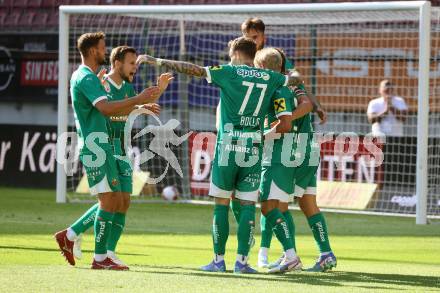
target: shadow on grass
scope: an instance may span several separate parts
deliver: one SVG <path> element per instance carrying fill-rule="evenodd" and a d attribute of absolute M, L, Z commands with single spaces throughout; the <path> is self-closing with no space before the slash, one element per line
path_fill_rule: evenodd
<path fill-rule="evenodd" d="M 325 273 L 319 273 L 297 272 L 280 275 L 270 275 L 263 273 L 252 275 L 239 275 L 231 274 L 231 270 L 225 273 L 207 273 L 195 268 L 185 267 L 139 265 L 133 266 L 131 272 L 146 273 L 135 268 L 141 268 L 153 269 L 157 271 L 147 272 L 148 274 L 172 274 L 200 277 L 234 279 L 239 279 L 256 280 L 272 282 L 300 283 L 309 285 L 341 287 L 350 283 L 350 286 L 361 288 L 382 289 L 393 289 L 393 286 L 408 286 L 408 289 L 417 289 L 417 287 L 430 288 L 434 290 L 438 289 L 440 285 L 440 277 L 394 274 L 386 274 L 342 271 L 336 271 Z M 366 282 L 371 285 L 365 286 Z M 405 290 L 402 287 L 398 290 Z M 355 283 L 359 283 L 357 287 Z"/>
<path fill-rule="evenodd" d="M 37 251 L 52 252 L 58 252 L 61 250 L 58 248 L 52 248 L 32 247 L 12 246 L 4 246 L 0 245 L 0 249 L 4 249 L 23 250 Z M 150 256 L 149 254 L 131 253 L 119 253 L 119 255 L 138 256 Z M 93 253 L 95 252 L 92 250 L 84 250 L 83 248 L 82 252 Z"/>

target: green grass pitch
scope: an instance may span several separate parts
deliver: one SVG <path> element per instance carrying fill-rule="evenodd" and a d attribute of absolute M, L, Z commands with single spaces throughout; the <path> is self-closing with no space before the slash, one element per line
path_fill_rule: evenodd
<path fill-rule="evenodd" d="M 0 188 L 0 292 L 109 292 L 118 291 L 141 292 L 340 292 L 384 291 L 426 292 L 440 290 L 440 225 L 416 226 L 412 218 L 347 215 L 326 213 L 332 247 L 338 258 L 337 270 L 327 273 L 295 272 L 283 275 L 268 275 L 263 272 L 256 275 L 233 275 L 231 271 L 235 258 L 236 241 L 234 220 L 231 212 L 230 224 L 231 228 L 226 257 L 229 273 L 202 273 L 198 268 L 211 260 L 212 255 L 210 230 L 212 207 L 177 204 L 135 204 L 130 208 L 127 220 L 126 232 L 122 236 L 117 249 L 119 256 L 131 267 L 129 272 L 95 271 L 89 270 L 93 249 L 93 239 L 91 231 L 85 235 L 83 245 L 84 255 L 74 268 L 69 266 L 61 256 L 53 239 L 53 233 L 68 226 L 88 208 L 91 204 L 56 204 L 54 191 Z M 302 214 L 294 211 L 294 217 L 297 230 L 297 244 L 299 253 L 305 266 L 311 266 L 317 253 L 311 233 Z M 280 246 L 274 237 L 271 259 L 275 259 L 281 252 Z M 251 251 L 251 263 L 255 265 L 258 249 L 257 244 Z"/>

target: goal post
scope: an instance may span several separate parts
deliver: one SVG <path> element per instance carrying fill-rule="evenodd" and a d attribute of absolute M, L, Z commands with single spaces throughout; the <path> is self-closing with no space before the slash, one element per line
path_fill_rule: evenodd
<path fill-rule="evenodd" d="M 418 135 L 417 144 L 416 189 L 417 204 L 416 207 L 416 224 L 427 224 L 427 205 L 428 183 L 428 143 L 429 131 L 428 127 L 429 123 L 429 87 L 430 51 L 431 15 L 430 6 L 430 2 L 426 1 L 420 5 L 419 12 L 419 69 L 418 100 L 417 131 Z"/>
<path fill-rule="evenodd" d="M 440 152 L 436 146 L 440 134 L 434 129 L 440 112 L 440 93 L 429 93 L 440 81 L 435 73 L 430 75 L 431 62 L 437 65 L 440 46 L 437 40 L 440 23 L 440 12 L 431 6 L 430 1 L 397 1 L 390 2 L 291 4 L 222 5 L 96 6 L 59 6 L 59 73 L 58 96 L 58 138 L 72 126 L 72 111 L 69 105 L 68 81 L 72 71 L 79 63 L 79 56 L 74 47 L 75 38 L 88 31 L 103 30 L 108 37 L 107 47 L 126 44 L 133 45 L 140 53 L 151 49 L 159 57 L 186 59 L 205 65 L 214 65 L 227 60 L 226 49 L 228 39 L 241 35 L 240 24 L 249 17 L 261 17 L 266 24 L 267 38 L 275 37 L 269 45 L 282 47 L 306 79 L 306 86 L 310 86 L 329 111 L 329 124 L 323 127 L 315 124 L 318 132 L 354 132 L 365 136 L 369 127 L 362 109 L 374 95 L 379 79 L 389 78 L 398 79 L 398 89 L 402 90 L 409 100 L 410 112 L 408 139 L 391 139 L 390 156 L 397 159 L 397 167 L 391 170 L 378 169 L 372 176 L 379 181 L 380 195 L 370 212 L 416 214 L 416 224 L 426 224 L 428 215 L 440 215 L 440 189 L 433 186 L 440 182 L 440 170 L 434 166 L 440 159 Z M 185 131 L 206 132 L 215 132 L 214 122 L 217 91 L 191 78 L 178 78 L 177 86 L 170 89 L 164 103 L 165 120 L 174 117 L 182 117 L 182 124 L 177 132 L 182 135 Z M 186 145 L 177 150 L 184 172 L 184 178 L 180 178 L 173 173 L 168 184 L 178 186 L 185 195 L 198 198 L 205 196 L 198 191 L 206 187 L 206 182 L 192 182 L 192 155 L 190 150 L 193 140 Z M 78 183 L 79 179 L 68 180 L 63 165 L 57 164 L 56 202 L 68 202 L 68 190 Z M 138 90 L 158 72 L 150 69 L 141 69 L 135 83 Z M 396 206 L 391 200 L 400 197 L 415 198 L 416 207 Z M 362 179 L 361 171 L 368 167 L 352 161 L 359 171 L 358 178 L 348 179 L 354 181 Z M 340 179 L 351 173 L 343 171 L 334 175 Z M 409 150 L 407 156 L 398 156 L 402 149 Z M 431 31 L 435 32 L 436 40 L 431 46 Z M 394 37 L 399 46 L 389 48 Z M 204 154 L 208 157 L 198 157 L 199 161 L 208 161 L 209 154 Z M 321 164 L 320 173 L 330 172 Z M 58 156 L 65 156 L 61 152 L 62 146 L 58 145 Z M 413 177 L 409 182 L 400 182 Z M 403 72 L 409 75 L 401 78 Z M 405 51 L 406 46 L 413 51 Z M 159 167 L 155 165 L 148 169 Z"/>
<path fill-rule="evenodd" d="M 69 90 L 68 91 L 69 82 L 69 14 L 64 12 L 61 6 L 59 14 L 59 50 L 58 91 L 57 124 L 57 138 L 61 137 L 63 133 L 67 132 L 68 126 L 68 108 Z M 58 163 L 56 171 L 56 203 L 67 203 L 67 180 L 64 166 Z M 63 155 L 64 146 L 57 142 L 57 156 Z"/>

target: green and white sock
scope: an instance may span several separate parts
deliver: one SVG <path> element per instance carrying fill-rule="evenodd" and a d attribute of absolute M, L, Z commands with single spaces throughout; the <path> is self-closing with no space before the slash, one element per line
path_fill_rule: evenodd
<path fill-rule="evenodd" d="M 98 209 L 95 221 L 94 230 L 95 228 L 95 255 L 106 255 L 107 251 L 107 241 L 111 231 L 112 225 L 111 221 L 114 215 L 113 213 L 105 211 L 101 209 Z"/>
<path fill-rule="evenodd" d="M 240 217 L 241 204 L 239 199 L 232 199 L 230 202 L 230 207 L 233 213 L 234 217 L 236 221 L 236 223 L 239 223 Z"/>
<path fill-rule="evenodd" d="M 238 248 L 237 253 L 240 255 L 247 256 L 249 252 L 251 243 L 252 244 L 255 227 L 255 205 L 242 205 L 241 208 L 239 225 L 237 230 Z"/>
<path fill-rule="evenodd" d="M 331 250 L 326 222 L 323 214 L 321 213 L 317 213 L 307 219 L 310 227 L 312 231 L 315 241 L 318 246 L 320 253 L 324 253 L 332 251 Z"/>
<path fill-rule="evenodd" d="M 262 214 L 261 215 L 260 220 L 261 236 L 261 240 L 260 247 L 270 248 L 273 232 L 271 227 L 268 225 L 266 217 Z"/>
<path fill-rule="evenodd" d="M 107 241 L 107 250 L 114 252 L 115 252 L 116 246 L 119 240 L 125 226 L 126 213 L 122 213 L 116 212 L 113 217 L 112 220 L 112 224 L 111 231 L 109 237 Z"/>
<path fill-rule="evenodd" d="M 295 226 L 292 215 L 290 212 L 290 211 L 287 210 L 287 211 L 283 213 L 283 215 L 286 221 L 286 223 L 288 227 L 291 234 L 292 244 L 293 242 L 293 247 L 297 253 L 297 251 L 295 237 Z"/>
<path fill-rule="evenodd" d="M 284 251 L 286 251 L 290 249 L 293 249 L 293 245 L 291 235 L 291 231 L 290 233 L 289 228 L 283 215 L 278 208 L 274 208 L 276 209 L 271 210 L 266 216 L 268 224 L 272 227 L 273 231 L 277 238 L 279 240 L 283 247 Z"/>
<path fill-rule="evenodd" d="M 216 203 L 214 210 L 212 232 L 214 251 L 215 254 L 220 255 L 225 255 L 225 248 L 226 244 L 229 234 L 229 224 L 228 213 L 229 207 L 224 205 L 217 205 Z"/>
<path fill-rule="evenodd" d="M 99 203 L 97 203 L 94 205 L 81 216 L 76 222 L 72 224 L 70 228 L 74 231 L 76 235 L 82 234 L 94 225 L 96 214 L 99 208 Z"/>

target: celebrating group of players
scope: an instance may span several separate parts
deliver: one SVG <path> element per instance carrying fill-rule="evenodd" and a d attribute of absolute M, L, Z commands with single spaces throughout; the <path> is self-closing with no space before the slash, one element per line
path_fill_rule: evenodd
<path fill-rule="evenodd" d="M 325 271 L 336 267 L 336 258 L 331 250 L 325 218 L 316 205 L 316 174 L 319 161 L 319 145 L 315 142 L 310 112 L 315 111 L 324 123 L 327 116 L 314 97 L 308 94 L 300 77 L 280 48 L 265 48 L 265 25 L 260 19 L 250 18 L 241 25 L 243 36 L 228 42 L 230 63 L 226 65 L 205 67 L 186 62 L 161 59 L 146 55 L 136 55 L 136 49 L 122 45 L 113 49 L 110 56 L 111 70 L 108 75 L 95 73 L 105 60 L 105 37 L 103 33 L 90 33 L 82 35 L 78 40 L 78 48 L 81 54 L 82 64 L 72 75 L 70 88 L 77 130 L 80 140 L 80 158 L 85 168 L 91 193 L 98 195 L 98 202 L 68 228 L 55 234 L 56 240 L 64 256 L 72 266 L 81 255 L 80 243 L 82 234 L 94 225 L 95 237 L 95 250 L 92 269 L 128 270 L 128 268 L 114 253 L 125 224 L 125 217 L 130 201 L 132 171 L 123 146 L 125 120 L 128 114 L 137 107 L 147 108 L 154 113 L 159 113 L 160 107 L 155 103 L 173 78 L 169 72 L 161 75 L 156 86 L 145 89 L 137 96 L 131 84 L 138 65 L 144 63 L 163 67 L 176 72 L 205 79 L 220 88 L 220 101 L 217 110 L 217 140 L 214 160 L 212 166 L 209 195 L 215 198 L 212 232 L 214 255 L 213 261 L 201 269 L 205 271 L 226 272 L 224 257 L 229 231 L 228 211 L 230 205 L 238 226 L 237 234 L 238 244 L 234 273 L 258 273 L 248 263 L 250 249 L 254 245 L 255 215 L 255 203 L 261 202 L 261 229 L 262 237 L 258 260 L 258 267 L 267 268 L 269 273 L 280 273 L 302 269 L 302 264 L 297 254 L 295 243 L 295 227 L 292 216 L 288 209 L 288 203 L 297 197 L 300 207 L 307 219 L 320 252 L 317 262 L 308 271 Z M 276 262 L 268 263 L 268 253 L 273 233 L 281 243 L 285 252 Z M 294 166 L 288 163 L 299 159 L 302 163 Z"/>

